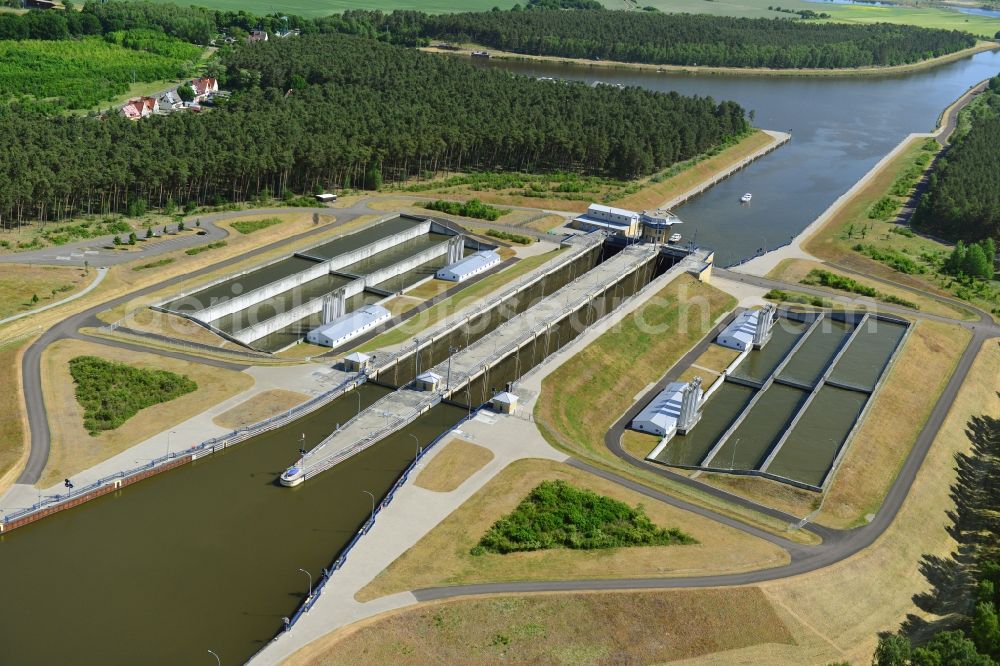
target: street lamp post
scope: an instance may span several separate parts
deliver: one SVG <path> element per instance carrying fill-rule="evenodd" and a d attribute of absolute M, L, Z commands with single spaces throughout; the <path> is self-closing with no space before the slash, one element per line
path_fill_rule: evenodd
<path fill-rule="evenodd" d="M 309 580 L 308 596 L 307 599 L 311 599 L 312 595 L 312 577 L 310 572 L 300 567 L 299 570 L 307 575 Z"/>
<path fill-rule="evenodd" d="M 221 661 L 220 657 L 212 650 L 210 648 L 207 652 L 212 655 L 215 659 L 217 663 L 217 666 L 221 666 Z"/>
<path fill-rule="evenodd" d="M 412 433 L 408 433 L 410 437 L 414 439 L 416 445 L 415 456 L 415 460 L 419 457 L 421 449 L 418 438 Z"/>
<path fill-rule="evenodd" d="M 361 491 L 370 496 L 372 504 L 371 507 L 370 522 L 373 522 L 374 518 L 375 503 L 375 499 L 374 494 L 366 490 Z"/>
<path fill-rule="evenodd" d="M 174 431 L 168 431 L 167 436 L 167 442 L 166 455 L 168 456 L 170 451 L 171 445 L 171 435 L 177 433 Z"/>

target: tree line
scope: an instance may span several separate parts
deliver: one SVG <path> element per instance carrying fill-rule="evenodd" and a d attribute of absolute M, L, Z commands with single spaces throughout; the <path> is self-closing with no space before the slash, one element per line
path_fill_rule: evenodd
<path fill-rule="evenodd" d="M 1000 470 L 1000 419 L 985 415 L 970 419 L 966 431 L 972 443 L 971 452 L 956 454 L 957 479 L 950 491 L 956 508 L 948 512 L 952 522 L 947 531 L 956 542 L 954 553 L 946 558 L 925 554 L 919 567 L 931 586 L 931 590 L 916 595 L 913 600 L 925 616 L 910 615 L 900 632 L 882 635 L 874 655 L 873 666 L 995 666 L 1000 660 L 1000 551 L 998 539 L 1000 532 L 1000 489 L 995 482 Z"/>
<path fill-rule="evenodd" d="M 534 10 L 429 15 L 411 11 L 381 12 L 351 12 L 319 22 L 324 29 L 353 30 L 404 44 L 427 39 L 467 42 L 525 54 L 624 61 L 654 64 L 781 68 L 846 68 L 903 65 L 950 53 L 975 45 L 975 37 L 965 32 L 886 24 L 855 25 L 805 22 L 796 20 L 597 10 L 561 11 Z"/>
<path fill-rule="evenodd" d="M 913 226 L 921 230 L 950 239 L 976 241 L 991 238 L 1000 242 L 1000 76 L 990 80 L 989 88 L 971 110 L 971 128 L 956 141 L 939 160 L 929 179 L 928 189 L 922 197 L 913 218 Z"/>
<path fill-rule="evenodd" d="M 126 212 L 137 202 L 150 206 L 214 204 L 319 188 L 369 186 L 443 171 L 548 170 L 629 178 L 646 174 L 700 154 L 748 130 L 744 109 L 734 103 L 648 91 L 545 82 L 373 41 L 341 35 L 315 35 L 240 46 L 222 56 L 226 86 L 237 90 L 230 103 L 204 114 L 174 114 L 131 123 L 112 114 L 105 118 L 55 117 L 13 105 L 0 110 L 0 144 L 7 148 L 0 166 L 0 217 L 7 226 L 31 219 L 49 220 L 85 213 Z"/>

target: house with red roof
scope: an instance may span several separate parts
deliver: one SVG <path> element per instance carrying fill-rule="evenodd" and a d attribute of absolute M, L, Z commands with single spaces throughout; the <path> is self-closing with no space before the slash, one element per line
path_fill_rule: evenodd
<path fill-rule="evenodd" d="M 218 82 L 216 78 L 208 77 L 200 77 L 202 78 L 193 79 L 190 84 L 194 92 L 194 102 L 202 101 L 211 95 L 219 91 Z"/>
<path fill-rule="evenodd" d="M 146 117 L 152 114 L 157 108 L 157 99 L 153 97 L 143 97 L 131 100 L 121 107 L 120 112 L 122 116 L 131 120 L 138 120 Z"/>

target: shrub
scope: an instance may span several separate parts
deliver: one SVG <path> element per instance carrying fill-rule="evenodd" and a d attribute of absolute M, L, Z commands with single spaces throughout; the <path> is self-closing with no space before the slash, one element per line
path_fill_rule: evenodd
<path fill-rule="evenodd" d="M 635 508 L 617 500 L 586 490 L 579 489 L 559 480 L 543 482 L 533 489 L 513 512 L 497 521 L 482 538 L 472 553 L 477 554 L 483 552 L 506 553 L 557 548 L 590 549 L 696 543 L 693 538 L 679 530 L 659 528 L 650 521 L 641 505 Z"/>
<path fill-rule="evenodd" d="M 206 245 L 185 250 L 185 254 L 192 256 L 199 254 L 203 252 L 223 247 L 227 245 L 227 241 L 221 240 Z"/>
<path fill-rule="evenodd" d="M 894 215 L 899 207 L 898 201 L 892 197 L 884 196 L 872 205 L 868 212 L 869 219 L 883 220 L 887 220 Z"/>
<path fill-rule="evenodd" d="M 532 237 L 501 231 L 491 229 L 486 232 L 488 236 L 524 245 L 531 244 L 534 240 Z"/>
<path fill-rule="evenodd" d="M 425 208 L 460 216 L 493 221 L 510 212 L 510 210 L 497 208 L 483 203 L 477 199 L 472 199 L 466 202 L 453 202 L 438 200 L 421 204 Z"/>
<path fill-rule="evenodd" d="M 256 220 L 242 220 L 234 221 L 230 226 L 242 234 L 248 234 L 282 223 L 282 219 L 275 217 Z"/>
<path fill-rule="evenodd" d="M 80 356 L 69 360 L 70 373 L 76 385 L 76 398 L 84 409 L 84 426 L 93 437 L 101 431 L 116 429 L 142 409 L 157 404 L 168 401 L 197 389 L 197 384 L 187 377 L 163 370 L 143 369 L 91 356 Z"/>
<path fill-rule="evenodd" d="M 897 271 L 908 274 L 919 274 L 925 272 L 924 268 L 911 258 L 899 251 L 889 248 L 881 248 L 868 244 L 855 244 L 852 249 L 880 262 L 884 263 Z"/>

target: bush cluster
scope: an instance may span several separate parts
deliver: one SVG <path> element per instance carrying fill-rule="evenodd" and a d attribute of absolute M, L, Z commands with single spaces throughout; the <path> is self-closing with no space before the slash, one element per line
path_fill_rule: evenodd
<path fill-rule="evenodd" d="M 634 546 L 646 546 L 696 543 L 692 537 L 675 528 L 661 529 L 650 521 L 641 505 L 634 508 L 620 501 L 585 490 L 576 488 L 562 481 L 542 481 L 513 512 L 497 521 L 481 539 L 473 554 L 485 552 L 506 553 L 560 548 L 583 549 L 599 549 Z"/>
<path fill-rule="evenodd" d="M 103 431 L 116 429 L 142 409 L 173 399 L 197 389 L 197 384 L 188 377 L 164 370 L 142 369 L 92 356 L 80 356 L 69 360 L 70 373 L 76 385 L 76 398 L 84 409 L 84 428 L 93 436 Z"/>

